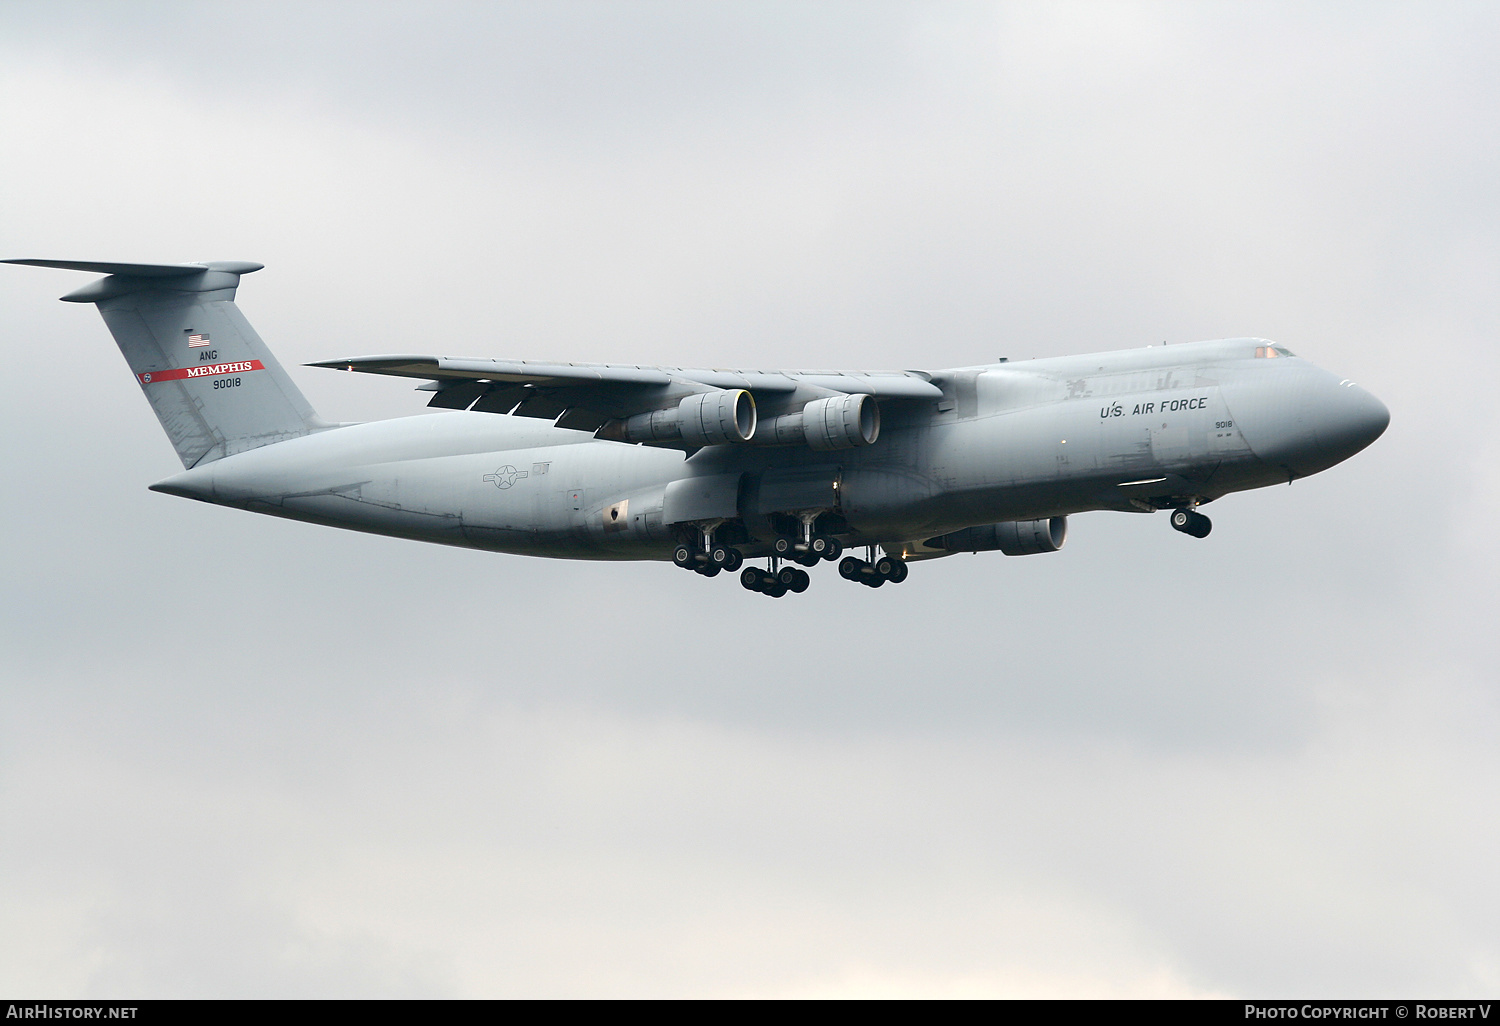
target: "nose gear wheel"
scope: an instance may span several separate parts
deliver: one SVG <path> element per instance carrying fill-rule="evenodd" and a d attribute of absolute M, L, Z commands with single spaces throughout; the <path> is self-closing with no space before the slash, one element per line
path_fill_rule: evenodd
<path fill-rule="evenodd" d="M 1208 517 L 1193 510 L 1182 508 L 1173 511 L 1170 518 L 1171 526 L 1178 531 L 1200 539 L 1208 536 L 1212 528 L 1212 522 Z"/>

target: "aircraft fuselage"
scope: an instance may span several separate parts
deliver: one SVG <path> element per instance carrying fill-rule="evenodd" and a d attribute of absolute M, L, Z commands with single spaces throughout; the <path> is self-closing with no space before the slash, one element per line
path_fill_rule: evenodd
<path fill-rule="evenodd" d="M 883 404 L 879 441 L 866 447 L 826 453 L 796 446 L 715 445 L 693 452 L 611 441 L 522 416 L 451 412 L 339 427 L 239 453 L 171 477 L 153 488 L 220 504 L 368 532 L 501 552 L 582 559 L 668 559 L 686 524 L 729 524 L 745 557 L 764 554 L 794 518 L 815 516 L 846 545 L 879 545 L 910 558 L 941 554 L 922 542 L 984 523 L 1042 520 L 1090 510 L 1143 511 L 1194 507 L 1232 492 L 1286 482 L 1333 466 L 1375 440 L 1389 422 L 1385 406 L 1363 389 L 1261 340 L 1236 339 L 973 367 L 932 373 L 942 399 Z"/>

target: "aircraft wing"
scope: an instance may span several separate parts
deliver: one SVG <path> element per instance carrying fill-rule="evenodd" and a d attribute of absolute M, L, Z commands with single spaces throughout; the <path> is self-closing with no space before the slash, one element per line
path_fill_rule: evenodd
<path fill-rule="evenodd" d="M 426 379 L 421 389 L 435 392 L 428 406 L 551 419 L 560 427 L 592 431 L 602 438 L 692 449 L 709 444 L 750 441 L 766 444 L 809 444 L 816 448 L 844 448 L 845 444 L 819 444 L 860 439 L 849 444 L 870 444 L 878 433 L 878 402 L 939 399 L 943 391 L 922 371 L 764 371 L 493 360 L 391 354 L 323 361 L 309 366 Z"/>

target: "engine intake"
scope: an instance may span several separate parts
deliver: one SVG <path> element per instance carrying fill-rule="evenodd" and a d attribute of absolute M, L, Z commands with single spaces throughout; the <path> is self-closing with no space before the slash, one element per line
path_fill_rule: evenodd
<path fill-rule="evenodd" d="M 779 445 L 805 444 L 814 450 L 829 451 L 872 445 L 878 440 L 880 428 L 880 413 L 878 404 L 873 396 L 864 393 L 826 397 L 809 402 L 799 412 L 781 415 L 768 420 L 756 440 L 764 444 Z"/>
<path fill-rule="evenodd" d="M 667 442 L 680 440 L 697 447 L 748 442 L 756 435 L 757 414 L 753 396 L 745 389 L 731 389 L 698 393 L 685 397 L 675 408 L 632 416 L 600 435 L 632 442 Z"/>
<path fill-rule="evenodd" d="M 971 552 L 999 550 L 1005 554 L 1014 556 L 1058 551 L 1064 546 L 1067 533 L 1067 516 L 1046 519 L 998 523 L 968 528 L 925 541 L 925 546 L 955 552 Z"/>

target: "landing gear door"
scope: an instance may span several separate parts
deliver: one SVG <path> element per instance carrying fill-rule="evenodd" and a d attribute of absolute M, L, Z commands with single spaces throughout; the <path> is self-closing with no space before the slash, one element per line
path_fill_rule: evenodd
<path fill-rule="evenodd" d="M 1209 403 L 1210 389 L 1188 393 L 1169 394 L 1158 402 L 1154 411 L 1147 415 L 1153 459 L 1158 466 L 1170 466 L 1201 458 L 1207 454 L 1210 419 Z"/>
<path fill-rule="evenodd" d="M 1209 400 L 1207 431 L 1208 450 L 1210 455 L 1221 459 L 1231 457 L 1249 455 L 1250 450 L 1219 390 L 1214 388 Z"/>
<path fill-rule="evenodd" d="M 670 482 L 666 487 L 662 511 L 662 523 L 669 525 L 680 523 L 734 519 L 738 517 L 743 473 L 730 473 L 691 477 Z"/>
<path fill-rule="evenodd" d="M 819 466 L 771 469 L 764 472 L 761 478 L 756 511 L 762 514 L 786 513 L 809 510 L 834 510 L 840 506 L 840 469 L 836 466 Z"/>

